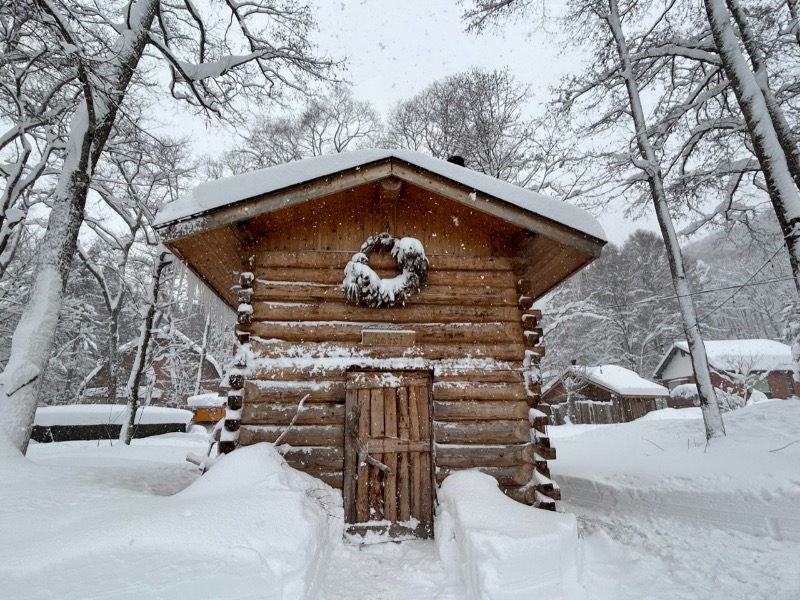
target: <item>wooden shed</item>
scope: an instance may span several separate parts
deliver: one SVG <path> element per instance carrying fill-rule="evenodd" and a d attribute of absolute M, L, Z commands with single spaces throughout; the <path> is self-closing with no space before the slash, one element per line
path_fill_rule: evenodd
<path fill-rule="evenodd" d="M 552 422 L 557 425 L 564 424 L 571 408 L 573 413 L 571 417 L 572 422 L 578 424 L 602 424 L 630 422 L 643 416 L 651 411 L 667 407 L 670 393 L 667 388 L 643 378 L 633 371 L 616 365 L 604 365 L 596 367 L 571 366 L 556 379 L 547 384 L 543 390 L 541 399 L 544 412 L 550 412 Z"/>
<path fill-rule="evenodd" d="M 304 160 L 204 184 L 160 212 L 156 225 L 166 245 L 238 313 L 237 344 L 220 447 L 226 453 L 237 445 L 279 441 L 288 463 L 343 490 L 346 521 L 352 531 L 386 530 L 393 534 L 431 535 L 436 484 L 454 470 L 477 467 L 494 476 L 509 496 L 529 504 L 552 509 L 559 492 L 550 480 L 547 461 L 556 457 L 545 432 L 546 416 L 534 409 L 539 402 L 540 312 L 530 309 L 535 300 L 596 258 L 605 242 L 603 230 L 591 216 L 575 207 L 442 160 L 403 150 L 364 150 Z"/>

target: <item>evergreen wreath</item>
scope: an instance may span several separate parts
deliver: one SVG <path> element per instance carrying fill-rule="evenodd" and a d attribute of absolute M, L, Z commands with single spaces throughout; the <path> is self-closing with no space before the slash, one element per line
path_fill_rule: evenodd
<path fill-rule="evenodd" d="M 417 239 L 409 237 L 398 239 L 386 232 L 369 237 L 362 245 L 359 252 L 354 255 L 345 268 L 345 276 L 342 287 L 346 300 L 364 306 L 374 308 L 393 306 L 398 303 L 403 303 L 413 293 L 419 291 L 427 276 L 428 262 L 422 244 Z M 368 264 L 370 255 L 376 252 L 390 252 L 402 269 L 402 273 L 391 279 L 381 279 Z"/>

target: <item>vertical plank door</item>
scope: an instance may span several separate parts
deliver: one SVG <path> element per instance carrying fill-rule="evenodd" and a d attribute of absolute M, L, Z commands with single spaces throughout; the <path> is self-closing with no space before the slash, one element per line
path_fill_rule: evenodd
<path fill-rule="evenodd" d="M 346 402 L 344 497 L 345 518 L 348 533 L 366 534 L 369 530 L 387 534 L 391 537 L 431 537 L 433 532 L 433 505 L 435 498 L 432 458 L 431 421 L 431 376 L 426 372 L 350 372 L 347 379 Z"/>

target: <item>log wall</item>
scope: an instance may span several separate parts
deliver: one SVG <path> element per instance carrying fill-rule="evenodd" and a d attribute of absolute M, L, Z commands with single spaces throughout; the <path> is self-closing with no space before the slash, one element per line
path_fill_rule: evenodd
<path fill-rule="evenodd" d="M 538 368 L 538 313 L 527 310 L 523 286 L 514 270 L 514 262 L 509 256 L 429 254 L 428 285 L 410 298 L 407 306 L 373 309 L 346 304 L 340 287 L 345 266 L 353 252 L 270 249 L 267 242 L 254 252 L 253 321 L 240 327 L 249 334 L 250 347 L 239 438 L 239 444 L 280 441 L 288 445 L 284 452 L 288 463 L 336 487 L 342 487 L 346 373 L 349 369 L 382 370 L 419 369 L 433 372 L 433 436 L 437 482 L 454 470 L 477 467 L 496 477 L 508 494 L 532 505 L 538 491 L 553 490 L 545 460 L 554 456 L 544 433 L 544 422 L 532 409 L 539 401 Z M 368 345 L 362 342 L 364 330 L 413 331 L 414 335 L 388 336 L 388 344 Z M 395 276 L 397 268 L 391 256 L 374 254 L 369 265 L 383 277 Z"/>

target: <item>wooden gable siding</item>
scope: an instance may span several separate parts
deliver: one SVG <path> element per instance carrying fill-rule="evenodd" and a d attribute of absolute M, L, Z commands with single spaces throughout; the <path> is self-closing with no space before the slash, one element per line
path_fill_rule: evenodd
<path fill-rule="evenodd" d="M 253 219 L 248 223 L 248 230 L 257 249 L 290 251 L 317 250 L 356 252 L 368 236 L 387 230 L 396 237 L 413 237 L 422 240 L 427 255 L 446 254 L 462 256 L 513 256 L 517 244 L 524 236 L 523 230 L 501 220 L 413 186 L 403 184 L 401 197 L 394 199 L 381 197 L 380 182 L 309 201 L 300 206 L 279 211 Z"/>
<path fill-rule="evenodd" d="M 535 459 L 527 411 L 539 398 L 528 397 L 523 374 L 525 347 L 514 254 L 516 242 L 524 237 L 519 229 L 446 200 L 415 198 L 410 209 L 397 210 L 376 195 L 347 203 L 322 199 L 251 222 L 254 282 L 252 323 L 247 326 L 254 359 L 246 387 L 239 442 L 245 444 L 278 439 L 292 447 L 285 453 L 289 463 L 339 488 L 343 483 L 346 381 L 348 369 L 422 369 L 433 373 L 433 430 L 435 473 L 438 482 L 454 470 L 478 466 L 496 477 L 510 495 L 531 502 L 536 488 L 525 487 L 533 477 Z M 413 236 L 422 241 L 429 259 L 428 284 L 404 306 L 374 309 L 347 304 L 340 288 L 346 263 L 369 235 L 386 230 L 397 236 Z M 363 345 L 363 330 L 414 330 L 413 346 Z M 399 271 L 392 257 L 376 253 L 369 262 L 381 277 L 392 277 Z M 463 360 L 468 357 L 487 360 L 482 364 Z M 298 413 L 298 402 L 305 396 L 304 410 Z"/>

